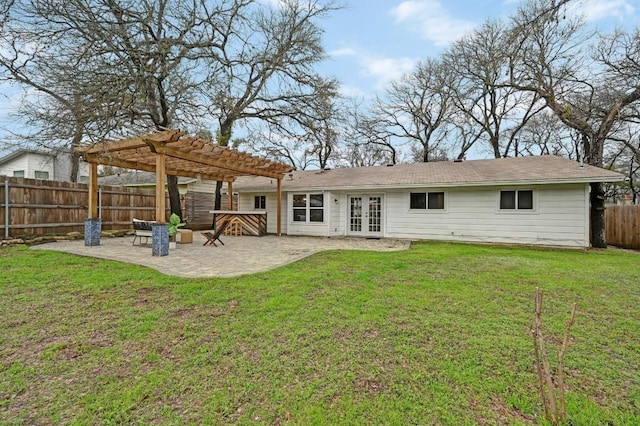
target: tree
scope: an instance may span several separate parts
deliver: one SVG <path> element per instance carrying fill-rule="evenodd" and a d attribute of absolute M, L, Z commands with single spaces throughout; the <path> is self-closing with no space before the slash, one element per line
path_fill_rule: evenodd
<path fill-rule="evenodd" d="M 320 118 L 312 113 L 319 110 L 313 106 L 317 98 L 335 91 L 335 81 L 324 79 L 315 72 L 314 67 L 325 57 L 321 41 L 322 30 L 314 22 L 336 9 L 334 2 L 314 0 L 303 2 L 295 0 L 280 0 L 273 6 L 257 7 L 253 1 L 245 0 L 246 5 L 234 17 L 235 25 L 222 28 L 223 42 L 209 49 L 209 55 L 215 56 L 218 62 L 208 75 L 205 91 L 209 101 L 211 115 L 219 118 L 217 142 L 225 147 L 231 139 L 236 122 L 259 120 L 280 132 L 288 132 L 286 121 L 291 119 L 301 126 Z M 221 182 L 217 183 L 214 209 L 219 209 Z"/>
<path fill-rule="evenodd" d="M 508 65 L 508 37 L 508 27 L 501 21 L 488 20 L 478 29 L 454 43 L 444 56 L 446 71 L 456 84 L 451 91 L 452 96 L 451 100 L 458 112 L 457 116 L 458 120 L 462 119 L 462 126 L 457 126 L 458 132 L 471 132 L 465 135 L 465 140 L 481 140 L 487 142 L 493 156 L 497 158 L 518 154 L 515 148 L 519 133 L 531 118 L 540 112 L 545 106 L 539 102 L 539 96 L 534 92 L 524 92 L 502 84 Z"/>
<path fill-rule="evenodd" d="M 630 34 L 619 31 L 611 35 L 597 37 L 599 41 L 595 46 L 586 42 L 594 34 L 586 32 L 583 20 L 565 15 L 565 10 L 570 0 L 532 0 L 520 8 L 512 20 L 508 41 L 510 59 L 508 76 L 511 87 L 539 96 L 550 110 L 567 126 L 579 132 L 585 161 L 589 164 L 602 167 L 607 142 L 626 112 L 640 100 L 640 34 L 638 30 Z M 604 209 L 605 196 L 602 183 L 591 183 L 591 205 L 592 245 L 596 247 L 606 247 L 604 220 Z"/>
<path fill-rule="evenodd" d="M 380 127 L 386 128 L 386 138 L 398 138 L 412 142 L 415 161 L 427 162 L 441 156 L 440 144 L 445 139 L 447 119 L 451 112 L 451 90 L 455 76 L 448 72 L 440 61 L 431 59 L 420 63 L 414 71 L 401 77 L 399 81 L 392 82 L 384 99 L 378 98 L 375 105 L 373 114 Z"/>

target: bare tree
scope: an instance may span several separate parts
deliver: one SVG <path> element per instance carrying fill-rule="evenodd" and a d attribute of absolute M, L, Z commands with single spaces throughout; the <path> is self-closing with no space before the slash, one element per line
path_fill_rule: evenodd
<path fill-rule="evenodd" d="M 397 138 L 409 141 L 416 161 L 427 162 L 441 156 L 441 150 L 439 146 L 446 136 L 446 121 L 451 109 L 451 97 L 450 92 L 454 77 L 439 60 L 429 59 L 418 65 L 415 71 L 403 76 L 397 81 L 393 82 L 383 98 L 378 98 L 373 109 L 374 119 L 378 122 L 377 126 L 386 128 L 387 138 Z"/>
<path fill-rule="evenodd" d="M 518 154 L 515 146 L 519 133 L 529 120 L 544 108 L 544 104 L 539 102 L 539 96 L 535 93 L 521 91 L 503 84 L 508 65 L 507 26 L 500 20 L 486 22 L 477 30 L 454 43 L 444 56 L 444 62 L 449 74 L 457 80 L 452 92 L 452 101 L 459 113 L 458 118 L 466 116 L 462 127 L 458 126 L 458 131 L 466 130 L 472 133 L 465 136 L 466 140 L 481 140 L 487 142 L 495 159 Z"/>
<path fill-rule="evenodd" d="M 631 34 L 620 32 L 607 36 L 601 36 L 597 45 L 591 45 L 586 41 L 595 34 L 585 32 L 584 22 L 565 13 L 565 9 L 570 0 L 559 1 L 549 0 L 532 0 L 520 8 L 513 18 L 508 39 L 510 48 L 509 83 L 513 88 L 532 93 L 542 98 L 548 108 L 567 126 L 579 132 L 585 160 L 588 164 L 602 167 L 607 141 L 630 106 L 640 101 L 640 34 L 637 29 Z M 604 208 L 605 196 L 602 183 L 591 183 L 591 211 L 592 245 L 596 247 L 606 247 L 604 220 Z"/>
<path fill-rule="evenodd" d="M 313 113 L 318 111 L 313 102 L 320 96 L 335 91 L 335 82 L 318 76 L 314 68 L 325 56 L 321 41 L 322 30 L 315 22 L 337 8 L 335 2 L 315 0 L 303 2 L 295 0 L 281 0 L 272 6 L 256 7 L 253 1 L 245 0 L 246 4 L 235 17 L 235 25 L 222 28 L 224 35 L 223 42 L 210 51 L 210 55 L 215 55 L 219 63 L 208 75 L 206 90 L 212 115 L 218 117 L 218 144 L 227 145 L 231 139 L 235 124 L 242 121 L 260 120 L 275 128 L 285 129 L 285 120 L 293 120 L 303 125 L 317 118 Z M 219 210 L 221 182 L 218 182 L 214 208 Z"/>

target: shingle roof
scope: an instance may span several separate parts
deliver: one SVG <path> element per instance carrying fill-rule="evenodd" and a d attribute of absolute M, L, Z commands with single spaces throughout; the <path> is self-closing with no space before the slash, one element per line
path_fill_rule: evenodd
<path fill-rule="evenodd" d="M 341 168 L 326 170 L 295 171 L 285 175 L 283 182 L 283 190 L 323 189 L 352 189 L 414 187 L 425 186 L 436 187 L 502 185 L 605 182 L 621 181 L 624 177 L 619 173 L 588 165 L 580 165 L 578 162 L 555 156 L 538 156 L 455 162 L 450 161 L 350 168 Z M 233 189 L 240 191 L 268 191 L 275 190 L 276 182 L 267 178 L 257 177 L 243 177 L 237 179 Z"/>

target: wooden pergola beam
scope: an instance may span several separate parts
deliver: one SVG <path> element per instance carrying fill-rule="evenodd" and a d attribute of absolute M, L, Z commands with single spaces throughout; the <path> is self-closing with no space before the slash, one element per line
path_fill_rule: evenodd
<path fill-rule="evenodd" d="M 233 210 L 233 179 L 239 176 L 253 175 L 277 179 L 278 188 L 277 201 L 277 236 L 281 235 L 282 197 L 282 179 L 284 174 L 295 169 L 291 166 L 275 162 L 214 144 L 195 136 L 186 136 L 181 130 L 168 130 L 151 134 L 117 141 L 98 144 L 92 147 L 75 148 L 77 152 L 90 164 L 89 207 L 89 218 L 97 218 L 97 165 L 102 164 L 125 168 L 155 172 L 156 176 L 156 221 L 162 223 L 166 221 L 166 206 L 165 195 L 166 175 L 182 176 L 228 182 L 229 200 L 229 208 Z"/>

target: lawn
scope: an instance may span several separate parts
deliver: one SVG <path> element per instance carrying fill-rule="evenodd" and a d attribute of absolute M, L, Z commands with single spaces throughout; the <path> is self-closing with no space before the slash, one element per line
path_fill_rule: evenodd
<path fill-rule="evenodd" d="M 232 279 L 186 279 L 169 277 L 143 267 L 19 247 L 0 250 L 0 424 L 262 424 L 275 425 L 434 424 L 544 424 L 536 385 L 531 335 L 535 287 L 545 289 L 544 324 L 550 356 L 554 362 L 572 303 L 577 303 L 576 321 L 565 359 L 568 415 L 571 425 L 640 425 L 640 254 L 611 250 L 563 250 L 438 243 L 415 243 L 409 251 L 391 253 L 339 251 L 321 253 L 274 271 Z"/>

